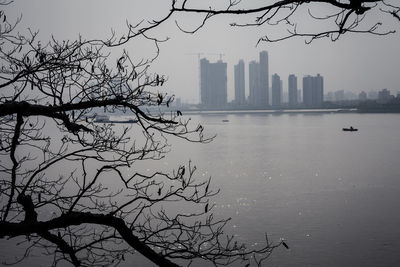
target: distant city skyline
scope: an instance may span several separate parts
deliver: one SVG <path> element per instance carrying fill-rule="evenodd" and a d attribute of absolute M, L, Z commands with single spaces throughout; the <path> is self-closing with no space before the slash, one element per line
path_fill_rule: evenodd
<path fill-rule="evenodd" d="M 268 59 L 271 73 L 277 73 L 281 76 L 284 88 L 287 88 L 288 74 L 296 74 L 299 80 L 307 74 L 314 75 L 321 72 L 325 79 L 324 89 L 325 93 L 343 90 L 347 92 L 353 91 L 357 95 L 361 92 L 379 91 L 386 88 L 392 92 L 400 91 L 400 76 L 398 72 L 400 61 L 398 46 L 400 42 L 400 34 L 396 33 L 388 36 L 374 36 L 367 34 L 346 34 L 336 42 L 325 39 L 317 40 L 309 45 L 305 44 L 305 38 L 298 38 L 276 43 L 257 43 L 258 38 L 266 34 L 279 34 L 280 29 L 276 27 L 232 28 L 228 24 L 238 17 L 232 16 L 222 16 L 208 22 L 205 27 L 193 35 L 183 33 L 175 26 L 175 19 L 184 27 L 189 30 L 196 27 L 201 18 L 194 16 L 186 18 L 177 16 L 164 24 L 162 28 L 151 33 L 151 37 L 170 38 L 167 42 L 160 44 L 160 56 L 152 65 L 150 71 L 166 75 L 169 79 L 165 86 L 169 93 L 181 98 L 182 102 L 199 103 L 198 53 L 205 55 L 211 53 L 216 55 L 208 57 L 211 61 L 218 60 L 220 54 L 224 54 L 222 58 L 228 65 L 227 95 L 229 103 L 235 97 L 233 67 L 240 59 L 244 59 L 246 70 L 250 61 L 258 58 L 260 51 L 267 50 L 269 54 Z M 18 30 L 28 28 L 39 31 L 39 38 L 44 45 L 53 35 L 57 40 L 76 39 L 80 35 L 85 38 L 101 38 L 110 36 L 112 28 L 118 34 L 126 33 L 126 21 L 134 25 L 141 21 L 149 21 L 162 17 L 169 9 L 170 1 L 165 2 L 121 0 L 117 3 L 101 0 L 95 1 L 66 1 L 39 0 L 35 1 L 15 1 L 7 8 L 7 17 L 12 18 L 23 17 Z M 155 54 L 154 46 L 148 42 L 130 43 L 126 48 L 132 58 L 137 56 L 138 60 L 150 58 Z M 398 25 L 395 21 L 391 22 L 386 18 L 378 17 L 372 12 L 364 20 L 372 25 L 374 21 L 383 21 L 389 28 L 397 29 Z M 299 17 L 298 21 L 307 29 L 312 26 Z M 244 87 L 248 95 L 248 81 Z M 245 80 L 249 81 L 246 73 Z"/>
<path fill-rule="evenodd" d="M 208 59 L 202 57 L 200 71 L 205 72 L 200 74 L 201 80 L 200 85 L 201 105 L 215 108 L 219 108 L 228 105 L 246 106 L 258 108 L 279 108 L 283 107 L 294 108 L 303 107 L 314 108 L 323 107 L 325 102 L 338 102 L 355 100 L 359 101 L 376 100 L 380 103 L 386 103 L 391 101 L 392 99 L 400 97 L 400 91 L 395 91 L 393 96 L 391 91 L 386 88 L 378 90 L 362 91 L 358 93 L 342 90 L 338 90 L 331 92 L 325 92 L 325 82 L 324 78 L 320 73 L 315 76 L 309 75 L 303 76 L 300 89 L 296 74 L 289 74 L 287 81 L 287 87 L 285 88 L 279 74 L 276 73 L 270 76 L 272 81 L 270 87 L 267 83 L 262 90 L 261 83 L 262 77 L 264 77 L 263 83 L 270 79 L 265 79 L 266 73 L 268 73 L 269 68 L 267 51 L 261 51 L 259 55 L 259 61 L 253 60 L 248 63 L 248 78 L 246 81 L 246 64 L 244 60 L 240 59 L 237 64 L 233 66 L 234 92 L 234 99 L 229 101 L 227 82 L 229 78 L 228 72 L 229 66 L 220 59 L 215 63 L 210 63 Z M 263 62 L 264 75 L 262 75 L 260 62 Z M 247 95 L 245 88 L 246 82 L 249 86 L 249 91 Z M 267 104 L 263 104 L 267 96 L 271 98 Z M 219 86 L 214 93 L 212 88 L 216 86 Z"/>
<path fill-rule="evenodd" d="M 284 104 L 289 103 L 289 107 L 296 107 L 301 104 L 306 107 L 322 107 L 324 100 L 324 78 L 319 74 L 313 76 L 307 75 L 303 77 L 302 89 L 298 90 L 298 85 L 297 76 L 293 74 L 288 75 L 288 84 L 287 88 L 283 88 L 283 82 L 277 72 L 271 76 L 272 83 L 269 85 L 269 72 L 268 51 L 261 51 L 259 54 L 259 61 L 253 60 L 248 63 L 248 76 L 249 92 L 246 97 L 245 89 L 246 79 L 245 63 L 243 59 L 233 66 L 234 86 L 235 97 L 232 101 L 228 101 L 227 90 L 228 92 L 227 81 L 229 78 L 227 71 L 228 64 L 223 62 L 221 58 L 215 63 L 211 63 L 207 58 L 200 59 L 200 91 L 201 99 L 200 104 L 206 107 L 219 108 L 223 107 L 230 102 L 235 105 L 247 105 L 258 108 L 279 108 Z M 301 100 L 297 95 L 302 94 Z"/>
<path fill-rule="evenodd" d="M 278 87 L 281 93 L 277 94 L 277 89 L 272 94 L 273 88 L 273 83 L 269 84 L 269 77 L 273 78 L 274 75 L 269 76 L 269 56 L 267 51 L 261 51 L 259 54 L 259 60 L 251 60 L 248 64 L 248 69 L 245 68 L 246 64 L 245 60 L 241 59 L 233 67 L 233 73 L 230 73 L 231 66 L 224 62 L 227 66 L 226 76 L 226 103 L 231 103 L 239 105 L 247 104 L 254 106 L 263 107 L 263 105 L 267 107 L 278 107 L 282 104 L 288 104 L 289 107 L 295 107 L 302 104 L 308 107 L 313 107 L 322 106 L 323 101 L 332 101 L 330 102 L 349 100 L 378 99 L 378 93 L 381 89 L 371 90 L 367 92 L 363 90 L 357 92 L 341 90 L 326 92 L 325 84 L 326 82 L 321 74 L 317 74 L 315 77 L 309 74 L 303 76 L 303 83 L 299 85 L 296 74 L 289 74 L 286 85 L 281 79 Z M 229 99 L 228 95 L 231 89 L 228 85 L 229 78 L 234 80 L 233 88 L 234 94 L 233 99 Z M 223 54 L 221 52 L 219 62 L 223 62 L 221 59 Z M 400 90 L 391 90 L 396 92 L 400 92 Z M 246 83 L 249 87 L 246 91 Z M 263 104 L 267 100 L 267 104 Z"/>

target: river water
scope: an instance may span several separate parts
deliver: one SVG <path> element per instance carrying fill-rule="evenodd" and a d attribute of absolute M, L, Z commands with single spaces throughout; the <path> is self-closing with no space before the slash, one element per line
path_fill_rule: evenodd
<path fill-rule="evenodd" d="M 217 204 L 213 212 L 219 216 L 233 217 L 227 228 L 227 233 L 235 234 L 239 240 L 254 246 L 263 242 L 266 232 L 272 242 L 284 238 L 291 249 L 278 248 L 266 262 L 265 266 L 400 266 L 400 114 L 359 114 L 353 113 L 311 114 L 277 114 L 265 113 L 245 114 L 212 114 L 190 115 L 192 120 L 203 124 L 208 134 L 217 134 L 215 140 L 209 144 L 194 144 L 171 139 L 171 151 L 167 157 L 157 164 L 172 168 L 191 159 L 198 167 L 197 175 L 201 177 L 213 177 L 213 186 L 221 188 L 221 193 L 212 200 Z M 359 132 L 343 132 L 341 128 L 351 126 L 358 128 Z M 143 266 L 153 266 L 146 262 L 141 262 Z"/>
<path fill-rule="evenodd" d="M 223 189 L 217 200 L 216 213 L 233 218 L 230 231 L 251 245 L 262 242 L 266 231 L 272 241 L 285 238 L 291 249 L 278 248 L 266 263 L 269 266 L 400 266 L 400 114 L 339 114 L 265 114 L 224 114 L 194 115 L 192 119 L 202 122 L 208 132 L 217 134 L 215 141 L 207 145 L 174 144 L 171 158 L 175 159 L 189 157 L 197 164 L 203 175 L 211 175 L 216 186 Z M 341 128 L 352 126 L 358 128 L 359 132 L 343 132 Z"/>

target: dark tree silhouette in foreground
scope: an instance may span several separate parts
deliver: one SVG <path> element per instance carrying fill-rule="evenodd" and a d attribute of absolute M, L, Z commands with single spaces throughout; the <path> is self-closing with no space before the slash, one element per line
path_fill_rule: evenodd
<path fill-rule="evenodd" d="M 364 33 L 378 35 L 386 35 L 396 32 L 392 29 L 384 27 L 383 22 L 376 19 L 384 20 L 389 16 L 399 23 L 400 19 L 400 5 L 398 1 L 394 0 L 382 1 L 384 0 L 284 0 L 262 1 L 255 4 L 245 0 L 227 0 L 225 6 L 221 8 L 221 3 L 216 7 L 200 3 L 195 0 L 183 0 L 181 1 L 173 0 L 171 10 L 178 12 L 201 14 L 201 20 L 197 28 L 192 29 L 188 29 L 176 22 L 179 28 L 183 31 L 189 33 L 194 33 L 203 27 L 208 20 L 217 15 L 243 15 L 243 22 L 234 22 L 229 25 L 236 27 L 260 27 L 260 34 L 265 34 L 259 38 L 258 42 L 276 42 L 295 37 L 304 37 L 306 43 L 311 43 L 313 40 L 327 37 L 334 41 L 338 40 L 340 36 L 346 33 Z M 283 32 L 276 29 L 282 27 Z M 267 27 L 273 25 L 273 30 Z M 310 24 L 314 30 L 310 31 Z"/>
<path fill-rule="evenodd" d="M 35 250 L 53 256 L 53 265 L 66 261 L 76 266 L 110 266 L 119 264 L 128 253 L 138 252 L 156 264 L 162 266 L 177 266 L 175 262 L 186 265 L 197 259 L 219 265 L 242 260 L 246 265 L 251 257 L 259 262 L 281 243 L 271 244 L 266 240 L 265 246 L 255 250 L 248 249 L 222 232 L 229 219 L 214 219 L 210 198 L 219 192 L 210 186 L 210 179 L 195 179 L 195 168 L 190 162 L 169 172 L 161 169 L 159 162 L 168 151 L 167 138 L 178 138 L 191 142 L 208 143 L 213 137 L 204 137 L 202 125 L 190 125 L 181 112 L 167 109 L 174 98 L 161 90 L 166 79 L 163 75 L 148 73 L 149 66 L 157 56 L 149 60 L 134 61 L 126 50 L 114 61 L 116 51 L 132 38 L 145 38 L 157 48 L 160 41 L 151 37 L 149 31 L 170 17 L 172 11 L 162 19 L 146 25 L 128 25 L 127 33 L 121 37 L 112 36 L 106 40 L 84 40 L 39 42 L 36 31 L 26 37 L 14 32 L 19 21 L 12 22 L 2 10 L 0 16 L 0 185 L 0 238 L 23 238 L 26 252 L 12 264 L 24 260 Z M 138 123 L 128 125 L 95 123 L 94 111 L 129 112 Z M 141 171 L 140 165 L 149 161 L 160 170 Z"/>
<path fill-rule="evenodd" d="M 147 24 L 127 25 L 127 33 L 122 36 L 113 35 L 108 40 L 84 40 L 39 42 L 35 31 L 26 37 L 14 31 L 18 21 L 11 22 L 4 12 L 0 12 L 0 238 L 24 238 L 26 251 L 21 260 L 27 258 L 32 251 L 40 250 L 54 257 L 53 265 L 66 260 L 76 266 L 115 265 L 125 259 L 126 254 L 136 251 L 160 266 L 175 266 L 179 264 L 190 264 L 193 260 L 208 261 L 215 265 L 227 265 L 235 261 L 260 264 L 278 245 L 288 246 L 281 241 L 273 244 L 267 240 L 263 247 L 253 250 L 224 235 L 223 230 L 229 219 L 214 219 L 210 198 L 219 192 L 210 186 L 210 179 L 203 180 L 195 178 L 195 167 L 191 164 L 179 166 L 176 170 L 166 171 L 160 167 L 152 172 L 141 171 L 143 163 L 150 161 L 155 165 L 168 151 L 167 138 L 178 138 L 191 142 L 207 143 L 213 139 L 204 136 L 202 125 L 190 125 L 188 120 L 181 116 L 181 112 L 168 109 L 174 98 L 161 89 L 167 79 L 163 75 L 149 73 L 149 65 L 157 58 L 135 61 L 126 50 L 116 57 L 126 43 L 135 38 L 146 38 L 158 49 L 159 40 L 151 37 L 150 31 L 178 12 L 192 12 L 206 15 L 199 27 L 216 14 L 256 14 L 256 22 L 233 25 L 244 26 L 285 23 L 289 30 L 288 35 L 275 39 L 265 36 L 262 41 L 280 40 L 300 35 L 314 39 L 327 36 L 334 40 L 345 32 L 364 32 L 376 34 L 386 34 L 392 31 L 379 32 L 379 23 L 363 30 L 363 17 L 370 12 L 381 12 L 398 19 L 399 8 L 395 4 L 382 1 L 296 1 L 282 0 L 254 9 L 242 9 L 240 1 L 229 1 L 227 8 L 219 10 L 211 8 L 191 8 L 192 1 L 172 1 L 172 6 L 164 18 Z M 314 4 L 329 5 L 339 10 L 322 18 L 308 11 L 310 18 L 317 20 L 334 20 L 335 29 L 308 34 L 301 33 L 291 20 L 297 11 Z M 129 112 L 138 122 L 130 125 L 95 124 L 94 113 L 100 109 L 109 112 Z M 2 0 L 0 7 L 9 4 Z"/>

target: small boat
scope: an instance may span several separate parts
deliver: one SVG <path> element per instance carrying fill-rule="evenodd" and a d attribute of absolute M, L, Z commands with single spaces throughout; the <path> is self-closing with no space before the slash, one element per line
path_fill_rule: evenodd
<path fill-rule="evenodd" d="M 227 119 L 223 119 L 222 122 L 229 122 L 229 120 Z"/>
<path fill-rule="evenodd" d="M 358 131 L 358 129 L 354 128 L 352 126 L 348 128 L 344 128 L 341 130 L 345 131 L 349 131 L 353 132 L 354 131 Z"/>

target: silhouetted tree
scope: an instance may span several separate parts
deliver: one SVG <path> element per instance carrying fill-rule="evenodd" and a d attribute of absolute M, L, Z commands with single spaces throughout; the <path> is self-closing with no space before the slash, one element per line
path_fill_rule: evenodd
<path fill-rule="evenodd" d="M 140 166 L 143 162 L 161 160 L 168 151 L 167 139 L 172 136 L 191 142 L 207 143 L 213 139 L 204 135 L 202 126 L 189 124 L 180 111 L 167 109 L 174 98 L 160 89 L 167 80 L 163 75 L 149 73 L 149 66 L 157 57 L 147 60 L 134 60 L 125 49 L 118 57 L 114 54 L 133 38 L 147 38 L 158 49 L 159 40 L 150 36 L 149 32 L 175 14 L 181 12 L 197 13 L 205 15 L 198 27 L 188 32 L 196 32 L 213 16 L 221 14 L 238 14 L 255 15 L 255 20 L 249 23 L 232 23 L 233 26 L 244 27 L 268 25 L 285 25 L 289 34 L 273 38 L 266 34 L 260 41 L 278 41 L 297 36 L 306 37 L 308 42 L 326 36 L 336 41 L 343 33 L 366 33 L 384 35 L 394 31 L 381 29 L 379 20 L 368 26 L 367 15 L 373 12 L 399 19 L 399 5 L 396 1 L 348 0 L 301 1 L 293 0 L 270 1 L 264 5 L 249 9 L 243 5 L 245 1 L 228 1 L 226 8 L 218 9 L 211 7 L 202 8 L 188 0 L 178 1 L 173 0 L 171 8 L 163 18 L 144 25 L 127 25 L 127 32 L 121 36 L 113 35 L 105 40 L 87 40 L 81 37 L 76 40 L 60 41 L 53 39 L 46 43 L 39 42 L 35 31 L 25 36 L 14 31 L 19 21 L 11 22 L 2 9 L 0 13 L 0 238 L 25 237 L 27 249 L 20 260 L 26 259 L 34 248 L 54 256 L 54 265 L 62 261 L 70 262 L 76 266 L 115 265 L 125 259 L 125 255 L 136 251 L 160 266 L 176 266 L 175 262 L 188 265 L 194 260 L 208 261 L 215 265 L 227 265 L 236 261 L 261 263 L 282 241 L 272 244 L 266 239 L 265 246 L 252 251 L 222 232 L 229 219 L 214 219 L 210 198 L 218 193 L 210 184 L 210 180 L 195 179 L 195 167 L 190 163 L 169 172 L 161 169 L 142 172 Z M 95 123 L 95 113 L 101 110 L 108 112 L 129 112 L 138 122 L 129 126 Z M 314 32 L 308 33 L 295 23 L 299 13 L 305 12 L 311 20 L 330 22 Z M 332 6 L 332 14 L 317 15 L 312 8 L 319 5 Z M 10 3 L 0 0 L 0 7 Z"/>
<path fill-rule="evenodd" d="M 19 21 L 12 23 L 3 10 L 0 13 L 0 238 L 24 238 L 26 250 L 14 264 L 28 257 L 32 250 L 41 250 L 54 258 L 53 266 L 65 260 L 76 266 L 116 265 L 125 259 L 126 254 L 136 251 L 159 266 L 178 266 L 173 261 L 182 264 L 189 264 L 196 259 L 210 262 L 215 265 L 226 265 L 238 260 L 247 263 L 251 257 L 259 264 L 280 242 L 273 244 L 266 239 L 265 246 L 255 250 L 249 249 L 222 233 L 228 219 L 216 219 L 213 215 L 213 206 L 208 199 L 218 193 L 210 184 L 210 179 L 200 180 L 195 178 L 195 167 L 190 163 L 169 172 L 161 169 L 141 171 L 140 164 L 147 161 L 158 162 L 168 151 L 167 138 L 172 136 L 191 142 L 208 143 L 212 138 L 203 136 L 203 126 L 190 126 L 180 111 L 161 111 L 173 101 L 173 97 L 158 89 L 167 81 L 163 75 L 148 73 L 149 66 L 155 58 L 135 62 L 125 50 L 115 60 L 115 51 L 132 38 L 144 37 L 153 42 L 156 48 L 161 41 L 148 36 L 148 32 L 172 15 L 172 9 L 164 18 L 144 26 L 128 24 L 127 33 L 119 38 L 115 34 L 106 40 L 78 40 L 39 42 L 36 31 L 27 36 L 14 32 Z M 129 112 L 138 123 L 129 125 L 96 123 L 95 112 L 103 111 L 108 112 Z"/>
<path fill-rule="evenodd" d="M 181 1 L 173 0 L 171 10 L 176 12 L 197 13 L 203 15 L 201 21 L 197 27 L 193 29 L 187 29 L 177 23 L 178 27 L 184 32 L 193 33 L 203 27 L 208 20 L 217 15 L 247 15 L 242 19 L 246 22 L 234 22 L 229 25 L 236 27 L 260 27 L 260 34 L 264 35 L 259 38 L 259 42 L 276 42 L 295 37 L 305 37 L 308 44 L 316 39 L 328 37 L 334 42 L 342 35 L 346 33 L 365 33 L 379 35 L 385 35 L 394 33 L 394 30 L 383 27 L 382 21 L 388 16 L 400 22 L 400 5 L 398 1 L 392 0 L 385 1 L 381 0 L 286 0 L 258 1 L 258 3 L 251 3 L 251 1 L 241 0 L 227 0 L 225 6 L 221 8 L 221 2 L 216 3 L 214 7 L 194 0 L 183 0 Z M 279 26 L 283 27 L 284 31 L 276 31 Z M 274 26 L 273 30 L 269 30 L 268 26 Z M 309 28 L 315 29 L 310 32 Z"/>

